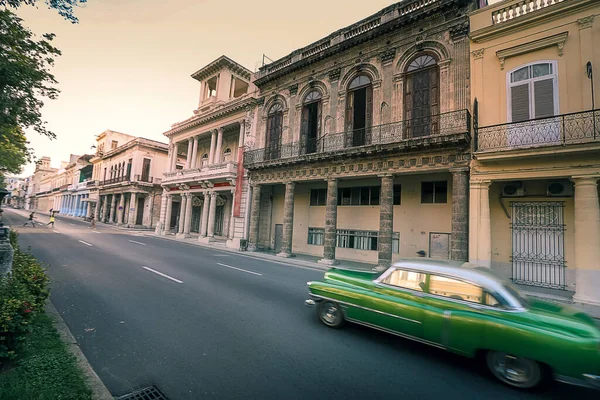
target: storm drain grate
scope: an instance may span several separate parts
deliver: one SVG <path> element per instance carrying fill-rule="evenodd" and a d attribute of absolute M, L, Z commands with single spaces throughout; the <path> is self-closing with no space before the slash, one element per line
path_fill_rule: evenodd
<path fill-rule="evenodd" d="M 168 400 L 166 396 L 159 391 L 156 387 L 152 386 L 150 387 L 141 389 L 125 395 L 118 398 L 117 400 Z"/>

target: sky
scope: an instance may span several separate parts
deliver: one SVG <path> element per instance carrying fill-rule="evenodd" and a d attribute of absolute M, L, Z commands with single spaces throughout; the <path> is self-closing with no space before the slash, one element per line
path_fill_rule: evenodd
<path fill-rule="evenodd" d="M 41 115 L 58 138 L 52 141 L 29 130 L 25 132 L 37 158 L 49 155 L 55 168 L 72 154 L 94 153 L 95 136 L 108 129 L 156 140 L 168 142 L 163 134 L 172 124 L 190 117 L 198 102 L 200 84 L 189 75 L 224 54 L 253 71 L 260 67 L 263 54 L 274 60 L 395 3 L 389 0 L 350 1 L 346 0 L 305 0 L 293 3 L 279 0 L 167 0 L 92 0 L 75 10 L 80 24 L 73 24 L 63 19 L 40 0 L 37 7 L 24 6 L 16 11 L 33 34 L 56 33 L 54 45 L 62 51 L 52 71 L 59 83 L 60 95 L 57 100 L 46 100 Z M 32 175 L 34 168 L 32 164 L 25 167 L 22 176 Z"/>

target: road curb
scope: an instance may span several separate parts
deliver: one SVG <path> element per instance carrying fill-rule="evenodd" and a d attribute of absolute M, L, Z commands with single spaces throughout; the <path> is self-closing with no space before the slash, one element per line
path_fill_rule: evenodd
<path fill-rule="evenodd" d="M 82 370 L 87 385 L 92 392 L 92 400 L 114 400 L 114 398 L 96 373 L 83 353 L 77 341 L 69 329 L 61 316 L 52 303 L 49 300 L 46 305 L 46 312 L 54 321 L 53 325 L 57 330 L 61 338 L 67 346 L 68 350 L 75 356 L 78 367 Z"/>

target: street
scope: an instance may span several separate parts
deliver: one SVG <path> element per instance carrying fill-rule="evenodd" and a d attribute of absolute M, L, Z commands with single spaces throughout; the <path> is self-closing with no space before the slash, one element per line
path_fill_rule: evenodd
<path fill-rule="evenodd" d="M 85 222 L 57 216 L 55 227 L 22 227 L 28 212 L 5 209 L 4 222 L 19 231 L 21 249 L 29 248 L 47 266 L 52 282 L 51 300 L 63 317 L 93 367 L 115 397 L 154 384 L 171 400 L 210 398 L 229 399 L 377 399 L 382 398 L 433 399 L 495 399 L 598 398 L 598 392 L 555 383 L 539 392 L 527 393 L 507 388 L 490 377 L 481 364 L 443 351 L 359 326 L 347 325 L 341 330 L 327 328 L 317 320 L 315 310 L 304 307 L 307 281 L 321 278 L 324 271 L 254 258 L 250 255 L 205 248 L 99 225 L 97 231 L 90 230 Z M 48 223 L 48 216 L 38 216 L 38 223 Z"/>

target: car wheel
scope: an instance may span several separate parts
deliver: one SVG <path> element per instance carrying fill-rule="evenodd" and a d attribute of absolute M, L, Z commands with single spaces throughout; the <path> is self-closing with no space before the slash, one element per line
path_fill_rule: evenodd
<path fill-rule="evenodd" d="M 530 389 L 539 385 L 544 381 L 546 371 L 544 367 L 536 361 L 502 352 L 491 351 L 487 353 L 486 359 L 488 368 L 495 377 L 506 384 L 521 389 Z"/>
<path fill-rule="evenodd" d="M 329 301 L 320 301 L 318 305 L 317 311 L 319 319 L 326 325 L 330 327 L 337 328 L 341 327 L 345 321 L 341 307 L 336 303 Z"/>

